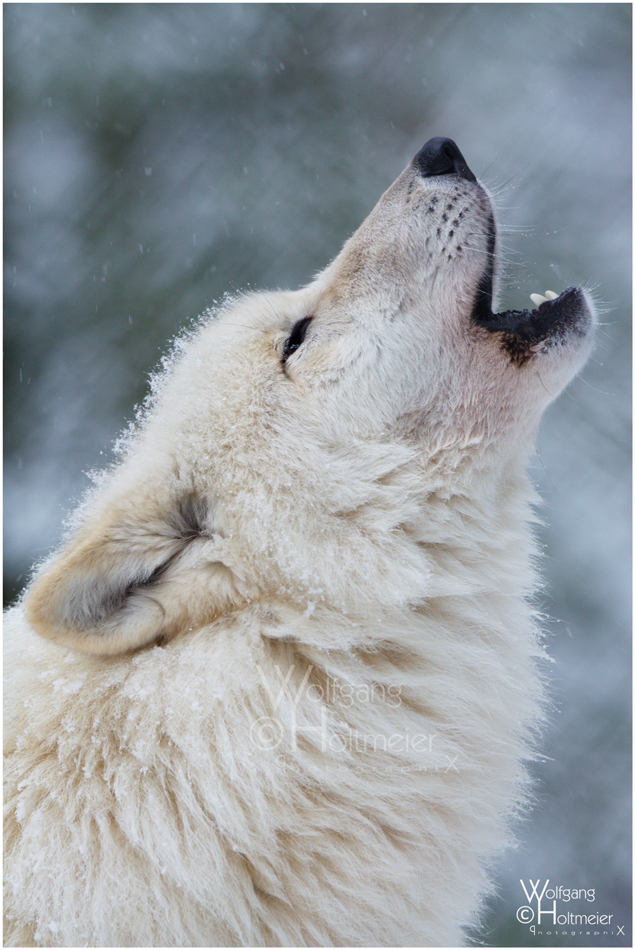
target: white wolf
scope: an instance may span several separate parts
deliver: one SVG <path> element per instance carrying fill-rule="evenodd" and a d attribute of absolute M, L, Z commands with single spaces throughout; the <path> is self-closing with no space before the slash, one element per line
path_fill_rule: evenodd
<path fill-rule="evenodd" d="M 180 344 L 118 466 L 107 472 L 79 510 L 65 544 L 42 568 L 7 622 L 6 937 L 8 945 L 94 946 L 447 946 L 465 938 L 488 890 L 487 865 L 509 838 L 509 822 L 526 795 L 523 765 L 541 706 L 538 633 L 527 597 L 533 590 L 530 489 L 524 470 L 541 413 L 588 357 L 594 319 L 592 306 L 580 288 L 538 298 L 534 311 L 495 313 L 496 233 L 491 201 L 452 140 L 437 138 L 425 144 L 328 268 L 303 290 L 241 297 Z"/>

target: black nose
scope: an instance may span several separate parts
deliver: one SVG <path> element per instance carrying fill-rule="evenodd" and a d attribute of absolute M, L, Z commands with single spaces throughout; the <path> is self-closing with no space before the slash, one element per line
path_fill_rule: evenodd
<path fill-rule="evenodd" d="M 413 162 L 423 177 L 428 177 L 444 175 L 455 175 L 466 180 L 475 182 L 476 178 L 469 168 L 455 142 L 448 138 L 436 137 L 429 140 L 414 157 Z"/>

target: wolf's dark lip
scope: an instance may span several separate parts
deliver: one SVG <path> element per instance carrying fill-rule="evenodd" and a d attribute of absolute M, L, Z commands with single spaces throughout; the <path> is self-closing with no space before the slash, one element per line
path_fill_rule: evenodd
<path fill-rule="evenodd" d="M 534 310 L 510 310 L 497 313 L 487 312 L 483 306 L 474 309 L 473 318 L 476 323 L 491 332 L 500 332 L 526 345 L 530 345 L 573 332 L 584 332 L 589 312 L 583 290 L 576 287 L 569 287 L 553 300 L 547 300 Z"/>

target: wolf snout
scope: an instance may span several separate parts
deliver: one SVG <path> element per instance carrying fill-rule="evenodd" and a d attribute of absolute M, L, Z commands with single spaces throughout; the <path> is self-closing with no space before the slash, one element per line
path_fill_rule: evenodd
<path fill-rule="evenodd" d="M 476 178 L 468 166 L 456 143 L 451 138 L 439 137 L 434 137 L 425 144 L 413 159 L 413 163 L 423 177 L 430 177 L 444 175 L 455 175 L 468 181 L 475 182 Z"/>

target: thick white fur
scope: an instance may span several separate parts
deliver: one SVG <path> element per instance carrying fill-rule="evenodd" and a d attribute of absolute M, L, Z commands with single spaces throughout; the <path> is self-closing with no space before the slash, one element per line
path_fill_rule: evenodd
<path fill-rule="evenodd" d="M 541 411 L 585 361 L 589 324 L 539 349 L 521 366 L 510 360 L 497 335 L 471 324 L 470 312 L 485 260 L 489 198 L 480 185 L 449 175 L 424 179 L 409 165 L 330 266 L 302 291 L 240 297 L 180 345 L 118 467 L 106 474 L 81 508 L 66 544 L 39 572 L 26 598 L 6 618 L 6 944 L 13 946 L 447 946 L 460 942 L 487 892 L 487 863 L 509 840 L 509 823 L 524 796 L 523 760 L 540 713 L 539 640 L 527 596 L 533 591 L 530 490 L 524 471 Z M 297 320 L 313 315 L 304 343 L 282 363 L 284 342 Z"/>

